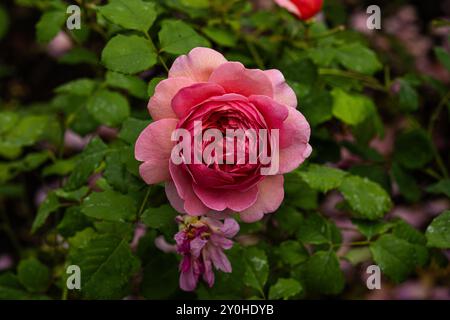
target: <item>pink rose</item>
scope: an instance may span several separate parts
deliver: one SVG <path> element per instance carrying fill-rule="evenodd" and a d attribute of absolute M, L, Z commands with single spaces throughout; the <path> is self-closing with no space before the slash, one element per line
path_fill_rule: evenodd
<path fill-rule="evenodd" d="M 323 0 L 274 0 L 279 6 L 283 7 L 295 15 L 302 20 L 306 20 L 314 16 L 321 11 L 323 4 Z"/>
<path fill-rule="evenodd" d="M 303 115 L 296 109 L 297 101 L 294 91 L 289 87 L 280 71 L 274 69 L 265 71 L 254 69 L 246 69 L 240 62 L 229 62 L 218 51 L 199 47 L 192 50 L 189 54 L 178 57 L 174 62 L 170 70 L 168 79 L 159 83 L 147 107 L 154 121 L 141 133 L 136 142 L 135 153 L 136 159 L 143 162 L 140 167 L 140 173 L 145 182 L 149 184 L 164 182 L 167 196 L 171 204 L 177 211 L 194 216 L 204 215 L 210 212 L 239 212 L 242 220 L 248 222 L 260 220 L 266 213 L 274 212 L 280 205 L 284 197 L 283 174 L 296 169 L 310 154 L 312 149 L 308 143 L 310 135 L 310 127 Z M 265 166 L 259 162 L 255 164 L 245 163 L 231 165 L 214 163 L 186 164 L 175 164 L 170 155 L 177 141 L 172 141 L 172 134 L 175 129 L 183 129 L 193 133 L 196 120 L 202 123 L 201 131 L 213 128 L 223 133 L 228 129 L 279 130 L 279 166 L 275 175 L 261 175 L 261 168 Z M 194 147 L 207 148 L 209 141 L 204 141 Z M 248 153 L 251 148 L 246 144 L 243 150 Z M 233 158 L 238 151 L 235 149 L 230 153 Z M 194 145 L 194 139 L 190 142 Z"/>

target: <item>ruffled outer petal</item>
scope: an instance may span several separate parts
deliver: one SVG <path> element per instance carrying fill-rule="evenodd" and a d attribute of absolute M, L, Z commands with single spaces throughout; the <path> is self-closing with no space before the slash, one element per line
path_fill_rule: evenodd
<path fill-rule="evenodd" d="M 184 77 L 179 77 L 177 78 L 170 78 L 162 81 L 156 86 L 154 94 L 150 99 L 148 105 L 148 110 L 154 121 L 166 118 L 177 118 L 172 108 L 172 100 L 179 90 L 190 85 L 194 84 L 194 80 Z"/>
<path fill-rule="evenodd" d="M 187 55 L 182 55 L 175 60 L 169 71 L 169 78 L 178 77 L 183 77 L 191 79 L 194 82 L 207 82 L 212 72 L 219 66 L 227 61 L 223 55 L 212 49 L 201 47 L 193 48 Z"/>
<path fill-rule="evenodd" d="M 256 69 L 246 69 L 240 62 L 228 62 L 219 66 L 218 68 L 214 70 L 209 79 L 209 82 L 217 83 L 223 87 L 227 93 L 237 93 L 245 96 L 256 95 L 263 95 L 273 98 L 273 90 L 272 83 L 267 75 L 262 70 Z"/>
<path fill-rule="evenodd" d="M 235 190 L 230 190 L 203 188 L 195 184 L 194 183 L 193 188 L 195 193 L 206 206 L 214 210 L 218 211 L 222 211 L 228 208 L 238 212 L 246 209 L 256 202 L 258 192 L 258 188 L 255 186 L 251 188 L 244 192 L 242 192 Z"/>
<path fill-rule="evenodd" d="M 310 127 L 304 116 L 297 110 L 292 108 L 288 108 L 289 112 L 289 115 L 283 125 L 283 141 L 287 146 L 287 147 L 280 149 L 279 160 L 280 165 L 279 172 L 281 174 L 289 172 L 297 168 L 311 153 L 312 149 L 308 142 L 310 137 Z"/>
<path fill-rule="evenodd" d="M 181 89 L 174 97 L 172 101 L 172 109 L 175 113 L 177 117 L 181 119 L 187 115 L 191 109 L 193 107 L 199 104 L 212 97 L 219 96 L 219 97 L 225 94 L 224 89 L 219 85 L 212 83 L 197 83 L 195 84 Z"/>
<path fill-rule="evenodd" d="M 273 87 L 274 95 L 274 100 L 281 104 L 291 107 L 296 108 L 297 106 L 297 98 L 295 93 L 291 87 L 287 83 L 283 75 L 278 69 L 274 69 L 263 71 L 268 76 L 271 81 Z"/>
<path fill-rule="evenodd" d="M 284 179 L 282 175 L 277 175 L 273 176 L 266 176 L 258 185 L 259 192 L 258 194 L 258 198 L 254 205 L 240 213 L 241 220 L 248 223 L 257 221 L 263 218 L 264 214 L 273 212 L 278 209 L 281 204 L 284 197 L 284 189 L 283 185 Z"/>
<path fill-rule="evenodd" d="M 146 183 L 153 184 L 168 180 L 170 178 L 168 166 L 172 148 L 174 144 L 171 140 L 171 135 L 177 124 L 177 119 L 163 119 L 158 121 L 153 122 L 142 131 L 137 140 L 135 146 L 135 158 L 139 161 L 145 161 L 140 167 L 140 174 Z"/>
<path fill-rule="evenodd" d="M 184 200 L 183 207 L 184 211 L 188 214 L 194 216 L 204 215 L 210 211 L 210 209 L 202 203 L 202 202 L 194 192 L 192 185 L 192 179 L 188 173 L 184 169 L 181 165 L 176 165 L 171 162 L 169 164 L 169 169 L 171 177 L 172 178 L 176 188 L 176 192 L 181 199 Z M 166 195 L 168 190 L 166 184 Z M 174 195 L 171 195 L 171 198 L 174 199 Z"/>

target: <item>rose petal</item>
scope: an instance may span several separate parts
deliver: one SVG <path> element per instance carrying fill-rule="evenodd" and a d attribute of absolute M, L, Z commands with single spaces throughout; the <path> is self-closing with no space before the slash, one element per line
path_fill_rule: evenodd
<path fill-rule="evenodd" d="M 175 60 L 169 71 L 169 78 L 178 77 L 185 77 L 190 79 L 194 82 L 207 82 L 212 72 L 219 66 L 227 61 L 222 54 L 212 49 L 199 47 L 193 49 L 186 55 L 182 55 Z"/>
<path fill-rule="evenodd" d="M 181 271 L 179 281 L 180 288 L 185 291 L 194 291 L 197 285 L 198 279 L 199 278 L 195 276 L 194 271 L 192 264 L 191 265 L 187 271 Z M 184 259 L 188 259 L 186 256 Z"/>
<path fill-rule="evenodd" d="M 208 246 L 207 251 L 208 249 L 208 255 L 213 263 L 216 269 L 229 273 L 232 272 L 232 268 L 230 263 L 228 259 L 224 253 L 221 248 L 210 245 L 212 246 Z"/>
<path fill-rule="evenodd" d="M 257 95 L 253 95 L 249 97 L 249 101 L 254 104 L 264 117 L 266 122 L 270 129 L 280 129 L 288 116 L 288 112 L 287 108 L 283 105 L 266 96 Z"/>
<path fill-rule="evenodd" d="M 312 150 L 311 146 L 308 143 L 310 136 L 310 128 L 309 124 L 303 115 L 297 110 L 289 107 L 289 115 L 283 125 L 283 130 L 282 128 L 284 145 L 288 147 L 281 148 L 279 156 L 279 165 L 280 163 L 279 173 L 281 174 L 289 172 L 297 168 L 310 154 Z"/>
<path fill-rule="evenodd" d="M 169 167 L 170 174 L 174 182 L 178 196 L 184 200 L 183 208 L 186 213 L 193 216 L 197 216 L 206 214 L 210 209 L 206 207 L 194 192 L 192 185 L 192 180 L 188 173 L 182 168 L 182 165 L 176 165 L 170 162 Z"/>
<path fill-rule="evenodd" d="M 262 70 L 254 69 L 246 69 L 240 62 L 226 62 L 213 71 L 208 81 L 221 85 L 227 93 L 237 93 L 245 96 L 256 95 L 264 95 L 273 98 L 273 91 L 272 84 L 269 78 Z"/>
<path fill-rule="evenodd" d="M 286 9 L 299 17 L 301 17 L 300 11 L 298 9 L 291 1 L 292 0 L 275 0 L 276 3 L 280 6 Z"/>
<path fill-rule="evenodd" d="M 274 69 L 264 71 L 271 81 L 273 87 L 274 95 L 274 100 L 289 107 L 297 108 L 297 98 L 295 93 L 291 87 L 287 84 L 283 75 L 278 69 Z"/>
<path fill-rule="evenodd" d="M 223 228 L 222 226 L 221 230 L 225 237 L 231 238 L 235 236 L 239 231 L 240 228 L 239 225 L 236 220 L 235 220 L 231 218 L 226 218 L 224 221 Z"/>
<path fill-rule="evenodd" d="M 184 209 L 184 200 L 179 196 L 174 182 L 172 181 L 168 181 L 165 185 L 165 192 L 168 199 L 171 205 L 174 209 L 180 213 L 186 213 Z"/>
<path fill-rule="evenodd" d="M 176 127 L 178 121 L 175 119 L 161 119 L 161 120 L 153 122 L 142 131 L 137 140 L 135 146 L 135 158 L 139 161 L 145 161 L 139 168 L 141 176 L 147 184 L 155 184 L 169 179 L 169 173 L 168 166 L 172 148 L 174 144 L 171 140 L 171 136 L 172 132 Z"/>
<path fill-rule="evenodd" d="M 174 97 L 172 101 L 172 109 L 175 113 L 177 117 L 181 119 L 186 116 L 191 108 L 199 104 L 212 97 L 217 96 L 221 96 L 225 94 L 225 90 L 220 86 L 216 84 L 212 83 L 197 83 L 188 87 L 182 88 Z"/>
<path fill-rule="evenodd" d="M 155 88 L 154 94 L 149 101 L 148 106 L 147 106 L 150 114 L 154 120 L 158 120 L 166 118 L 177 118 L 172 108 L 171 102 L 173 98 L 178 92 L 181 88 L 187 87 L 193 84 L 195 82 L 193 80 L 185 77 L 179 77 L 173 78 L 166 79 L 160 82 Z"/>
<path fill-rule="evenodd" d="M 258 188 L 255 186 L 251 188 L 244 192 L 241 192 L 233 190 L 213 189 L 209 189 L 203 188 L 196 184 L 193 184 L 193 189 L 195 193 L 206 206 L 214 210 L 218 211 L 222 211 L 228 208 L 235 211 L 241 211 L 246 209 L 255 203 L 258 193 Z"/>
<path fill-rule="evenodd" d="M 258 185 L 259 192 L 258 194 L 258 198 L 254 205 L 240 213 L 241 220 L 248 223 L 260 220 L 264 215 L 264 214 L 273 212 L 278 209 L 281 204 L 284 197 L 284 189 L 283 185 L 284 179 L 282 175 L 276 175 L 274 176 L 266 176 Z"/>

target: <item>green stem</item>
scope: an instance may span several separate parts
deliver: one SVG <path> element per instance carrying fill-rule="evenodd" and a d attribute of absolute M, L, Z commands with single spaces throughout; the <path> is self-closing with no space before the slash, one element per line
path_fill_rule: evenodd
<path fill-rule="evenodd" d="M 356 241 L 354 242 L 338 244 L 332 244 L 332 247 L 335 247 L 343 245 L 344 246 L 365 246 L 370 245 L 371 242 L 369 241 Z"/>
<path fill-rule="evenodd" d="M 145 206 L 148 201 L 149 195 L 150 195 L 151 187 L 148 187 L 147 191 L 144 197 L 144 199 L 142 203 L 138 213 L 138 217 L 136 218 L 140 219 L 139 218 L 143 212 L 145 208 Z"/>
<path fill-rule="evenodd" d="M 147 30 L 144 34 L 146 38 L 150 43 L 152 48 L 157 54 L 160 61 L 162 65 L 166 71 L 168 73 L 169 73 L 169 69 L 166 63 L 160 54 L 160 52 L 156 49 L 158 48 L 154 45 L 153 41 L 150 36 Z"/>
<path fill-rule="evenodd" d="M 448 101 L 450 97 L 450 91 L 445 95 L 443 97 L 434 111 L 430 119 L 428 127 L 428 132 L 430 139 L 432 139 L 435 125 L 438 118 Z M 445 178 L 449 177 L 448 171 L 444 163 L 442 158 L 437 149 L 433 144 L 433 153 L 435 157 L 436 161 L 437 164 L 442 174 Z"/>
<path fill-rule="evenodd" d="M 323 38 L 328 37 L 337 33 L 341 32 L 345 30 L 345 26 L 344 25 L 340 25 L 323 33 L 315 36 L 308 36 L 307 39 L 310 40 L 314 40 Z M 309 30 L 308 28 L 307 30 Z"/>
<path fill-rule="evenodd" d="M 379 81 L 373 77 L 362 74 L 355 72 L 336 69 L 321 68 L 320 70 L 319 68 L 319 74 L 322 75 L 331 75 L 344 77 L 353 79 L 364 82 L 366 86 L 379 91 L 386 92 L 388 91 L 385 86 L 379 83 Z"/>
<path fill-rule="evenodd" d="M 252 42 L 246 37 L 244 37 L 244 39 L 248 49 L 257 65 L 259 69 L 265 69 L 263 60 L 262 59 L 256 49 Z"/>
<path fill-rule="evenodd" d="M 438 118 L 444 107 L 448 101 L 450 97 L 450 91 L 443 96 L 443 97 L 439 103 L 438 106 L 433 113 L 430 119 L 428 129 L 430 136 L 432 136 L 435 124 Z"/>

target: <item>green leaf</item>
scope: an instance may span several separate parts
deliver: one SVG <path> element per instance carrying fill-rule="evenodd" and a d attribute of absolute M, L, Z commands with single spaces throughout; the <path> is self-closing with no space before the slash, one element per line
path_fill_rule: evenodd
<path fill-rule="evenodd" d="M 296 295 L 302 292 L 302 287 L 300 283 L 295 279 L 291 279 L 279 278 L 275 284 L 270 287 L 269 292 L 269 299 L 271 300 L 282 299 L 287 300 L 287 299 Z"/>
<path fill-rule="evenodd" d="M 372 111 L 370 107 L 371 102 L 370 99 L 362 95 L 350 94 L 338 88 L 334 88 L 331 93 L 333 97 L 333 106 L 332 111 L 334 116 L 342 121 L 347 124 L 352 125 L 356 125 L 362 122 L 370 115 Z"/>
<path fill-rule="evenodd" d="M 125 97 L 118 93 L 106 90 L 102 90 L 97 92 L 92 96 L 90 98 L 87 103 L 87 108 L 89 112 L 96 120 L 105 125 L 114 127 L 120 125 L 129 115 L 130 111 L 130 107 L 128 101 Z"/>
<path fill-rule="evenodd" d="M 231 30 L 221 27 L 215 27 L 209 26 L 211 27 L 206 27 L 202 29 L 202 32 L 209 38 L 216 43 L 225 47 L 234 47 L 236 44 L 238 39 L 237 38 L 235 34 Z"/>
<path fill-rule="evenodd" d="M 306 216 L 303 221 L 299 228 L 297 235 L 298 239 L 302 241 L 305 244 L 317 244 L 315 245 L 324 244 L 337 244 L 341 242 L 341 235 L 339 230 L 333 222 L 326 219 L 320 215 L 315 213 L 311 213 Z"/>
<path fill-rule="evenodd" d="M 419 99 L 418 94 L 416 90 L 410 83 L 410 82 L 404 79 L 400 79 L 399 82 L 400 86 L 399 97 L 399 103 L 400 109 L 409 112 L 415 111 L 418 109 L 419 105 Z"/>
<path fill-rule="evenodd" d="M 141 283 L 141 287 L 142 295 L 147 299 L 166 299 L 178 289 L 178 276 L 177 260 L 174 255 L 165 254 L 160 252 L 155 252 L 150 259 L 149 263 L 146 264 L 143 270 L 143 279 Z"/>
<path fill-rule="evenodd" d="M 285 176 L 285 196 L 286 200 L 291 206 L 296 207 L 301 209 L 310 210 L 317 209 L 318 205 L 318 192 L 310 187 L 303 179 L 299 176 L 297 170 L 286 175 Z M 287 225 L 291 224 L 293 228 L 296 224 L 292 224 L 293 220 L 297 221 L 298 219 L 290 220 L 292 219 L 286 219 Z M 286 213 L 286 215 L 291 217 L 296 214 Z M 290 229 L 292 228 L 286 226 Z"/>
<path fill-rule="evenodd" d="M 56 194 L 52 192 L 48 194 L 47 198 L 43 201 L 39 208 L 36 216 L 33 223 L 31 231 L 33 233 L 37 231 L 38 229 L 44 225 L 49 215 L 54 212 L 59 208 L 61 207 L 61 205 Z"/>
<path fill-rule="evenodd" d="M 76 47 L 71 50 L 60 57 L 58 61 L 61 63 L 71 65 L 79 64 L 84 63 L 95 65 L 98 63 L 98 59 L 96 54 L 93 52 L 81 47 Z"/>
<path fill-rule="evenodd" d="M 106 75 L 106 84 L 111 87 L 116 88 L 127 90 L 132 96 L 142 99 L 148 99 L 147 92 L 147 84 L 143 80 L 138 77 L 134 76 L 121 74 L 116 72 L 108 71 Z"/>
<path fill-rule="evenodd" d="M 338 259 L 334 251 L 319 251 L 310 257 L 306 263 L 301 266 L 301 277 L 308 291 L 334 295 L 338 294 L 343 290 L 345 283 L 344 276 L 340 268 Z"/>
<path fill-rule="evenodd" d="M 16 113 L 7 111 L 4 111 L 0 112 L 0 134 L 3 134 L 7 132 L 12 129 L 19 120 L 19 115 Z"/>
<path fill-rule="evenodd" d="M 279 247 L 275 250 L 281 261 L 285 264 L 290 266 L 294 266 L 299 264 L 307 260 L 309 255 L 306 249 L 297 241 L 292 240 L 288 240 L 281 243 Z"/>
<path fill-rule="evenodd" d="M 314 164 L 310 164 L 305 171 L 298 171 L 298 173 L 305 182 L 312 188 L 319 191 L 323 192 L 327 192 L 330 190 L 338 188 L 342 182 L 346 174 L 344 171 L 337 169 L 325 166 Z"/>
<path fill-rule="evenodd" d="M 291 81 L 294 81 L 300 84 L 306 85 L 310 87 L 314 84 L 318 76 L 318 72 L 317 67 L 310 59 L 306 59 L 302 58 L 304 59 L 299 59 L 292 61 L 287 60 L 286 62 L 282 62 L 280 68 L 286 78 Z"/>
<path fill-rule="evenodd" d="M 381 186 L 389 193 L 391 189 L 391 182 L 389 177 L 384 167 L 380 165 L 358 164 L 353 166 L 349 169 L 349 173 L 359 176 L 364 178 L 365 177 L 374 182 L 377 183 Z"/>
<path fill-rule="evenodd" d="M 431 224 L 427 227 L 426 234 L 427 242 L 428 246 L 433 247 L 448 249 L 450 248 L 450 211 L 445 211 L 440 215 L 433 220 Z"/>
<path fill-rule="evenodd" d="M 66 19 L 66 15 L 64 11 L 60 10 L 51 10 L 53 11 L 48 11 L 43 14 L 38 22 L 36 26 L 36 31 L 37 41 L 43 43 L 48 42 L 54 38 L 61 29 Z"/>
<path fill-rule="evenodd" d="M 450 179 L 444 179 L 437 182 L 437 183 L 430 186 L 426 189 L 428 191 L 427 192 L 435 194 L 443 194 L 450 198 Z"/>
<path fill-rule="evenodd" d="M 208 41 L 197 33 L 191 26 L 179 20 L 163 20 L 161 30 L 159 33 L 159 39 L 161 46 L 161 51 L 177 55 L 185 54 L 192 49 L 196 47 L 209 47 Z"/>
<path fill-rule="evenodd" d="M 72 173 L 69 177 L 68 181 L 64 188 L 67 190 L 74 190 L 80 188 L 88 179 L 94 171 L 99 165 L 103 159 L 105 155 L 108 148 L 99 137 L 95 137 L 88 145 L 79 157 L 74 169 Z"/>
<path fill-rule="evenodd" d="M 88 186 L 84 186 L 79 189 L 71 191 L 67 191 L 63 189 L 57 189 L 54 191 L 55 195 L 59 197 L 60 198 L 71 201 L 79 201 L 89 192 L 89 188 Z"/>
<path fill-rule="evenodd" d="M 380 266 L 381 270 L 390 278 L 394 281 L 399 282 L 403 281 L 415 270 L 416 264 L 416 252 L 414 246 L 403 239 L 398 238 L 393 235 L 382 235 L 379 239 L 370 245 L 371 252 L 376 264 Z"/>
<path fill-rule="evenodd" d="M 0 274 L 0 300 L 26 300 L 31 299 L 28 293 L 18 280 L 17 276 L 10 272 Z"/>
<path fill-rule="evenodd" d="M 286 235 L 292 235 L 296 233 L 300 227 L 303 222 L 303 217 L 299 211 L 295 207 L 285 205 L 280 207 L 274 216 L 278 224 L 281 231 Z"/>
<path fill-rule="evenodd" d="M 95 221 L 94 225 L 99 234 L 109 234 L 118 237 L 127 241 L 131 241 L 133 238 L 135 226 L 134 227 L 133 223 L 127 222 L 105 221 Z"/>
<path fill-rule="evenodd" d="M 157 63 L 157 55 L 151 43 L 144 38 L 134 35 L 129 36 L 117 35 L 108 42 L 102 53 L 102 62 L 108 69 L 127 74 L 132 74 L 140 72 L 150 68 Z"/>
<path fill-rule="evenodd" d="M 333 115 L 332 112 L 332 97 L 328 91 L 314 91 L 303 98 L 301 102 L 298 107 L 304 115 L 308 121 L 313 127 L 318 125 L 331 119 Z"/>
<path fill-rule="evenodd" d="M 343 46 L 339 48 L 336 53 L 336 59 L 345 67 L 350 70 L 370 75 L 374 73 L 382 68 L 382 66 L 374 52 L 368 48 L 358 43 L 351 43 Z"/>
<path fill-rule="evenodd" d="M 140 0 L 110 0 L 107 5 L 98 7 L 98 11 L 109 20 L 118 25 L 126 29 L 141 31 L 146 33 L 156 19 L 157 15 L 156 7 L 154 3 L 145 2 Z"/>
<path fill-rule="evenodd" d="M 4 7 L 2 6 L 0 6 L 0 39 L 1 39 L 5 36 L 7 32 L 9 27 L 10 21 L 8 14 L 8 13 Z"/>
<path fill-rule="evenodd" d="M 44 292 L 47 288 L 50 282 L 50 272 L 48 268 L 38 260 L 35 258 L 29 258 L 25 260 L 21 260 L 17 268 L 18 278 L 21 283 L 28 291 L 36 293 L 37 292 Z"/>
<path fill-rule="evenodd" d="M 87 78 L 83 78 L 81 79 L 77 79 L 64 84 L 56 88 L 55 91 L 57 93 L 64 93 L 76 95 L 87 96 L 91 95 L 95 88 L 97 84 L 98 83 L 94 80 Z"/>
<path fill-rule="evenodd" d="M 77 232 L 70 238 L 68 240 L 71 250 L 71 252 L 73 252 L 77 249 L 83 248 L 87 246 L 91 240 L 97 237 L 98 235 L 94 229 L 90 227 L 86 227 L 86 228 L 82 230 Z"/>
<path fill-rule="evenodd" d="M 377 184 L 365 178 L 354 176 L 346 176 L 344 179 L 339 189 L 342 193 L 345 199 L 349 204 L 353 212 L 354 217 L 371 220 L 375 220 L 383 217 L 390 209 L 392 205 L 391 200 L 389 196 L 384 189 Z"/>
<path fill-rule="evenodd" d="M 355 219 L 352 219 L 352 223 L 358 228 L 358 231 L 370 240 L 371 239 L 375 236 L 381 234 L 385 233 L 390 230 L 393 226 L 393 224 L 388 222 L 389 223 L 382 221 L 371 221 Z"/>
<path fill-rule="evenodd" d="M 244 253 L 245 257 L 245 261 L 246 267 L 244 276 L 243 280 L 246 285 L 255 289 L 259 291 L 264 297 L 264 286 L 267 281 L 269 273 L 269 267 L 267 257 L 264 251 L 255 247 L 251 247 L 246 249 Z"/>
<path fill-rule="evenodd" d="M 421 190 L 418 185 L 413 175 L 404 170 L 401 166 L 394 162 L 391 169 L 391 172 L 399 188 L 400 193 L 410 202 L 416 202 L 420 199 L 421 195 Z"/>
<path fill-rule="evenodd" d="M 44 133 L 47 126 L 49 118 L 47 116 L 39 115 L 31 115 L 29 116 L 22 117 L 20 121 L 10 130 L 5 138 L 7 141 L 17 146 L 28 146 L 32 145 L 39 140 Z"/>
<path fill-rule="evenodd" d="M 181 4 L 182 4 L 189 7 L 196 8 L 208 8 L 210 4 L 210 1 L 208 0 L 180 0 Z"/>
<path fill-rule="evenodd" d="M 163 232 L 170 237 L 176 232 L 175 223 L 175 218 L 178 213 L 169 205 L 165 204 L 157 208 L 150 208 L 146 209 L 142 215 L 141 219 L 144 224 L 151 228 L 157 229 Z"/>
<path fill-rule="evenodd" d="M 62 219 L 58 224 L 57 229 L 60 234 L 66 238 L 74 236 L 76 232 L 80 231 L 86 228 L 90 225 L 89 220 L 81 211 L 80 206 L 73 206 L 68 208 L 67 208 Z"/>
<path fill-rule="evenodd" d="M 94 238 L 85 246 L 75 251 L 72 256 L 71 263 L 79 266 L 82 271 L 82 284 L 81 293 L 88 299 L 117 299 L 122 298 L 126 295 L 130 277 L 136 272 L 139 266 L 139 261 L 132 253 L 126 240 L 115 237 L 111 235 L 103 235 Z"/>
<path fill-rule="evenodd" d="M 402 134 L 397 139 L 395 145 L 394 157 L 400 164 L 409 169 L 420 169 L 433 159 L 433 147 L 430 139 L 426 132 L 422 129 L 415 129 Z"/>
<path fill-rule="evenodd" d="M 150 124 L 150 121 L 146 120 L 142 120 L 133 118 L 128 118 L 128 119 L 124 121 L 121 131 L 119 133 L 118 137 L 124 141 L 130 144 L 134 145 L 139 135 L 143 130 L 145 128 Z"/>
<path fill-rule="evenodd" d="M 76 164 L 76 159 L 75 157 L 73 158 L 66 159 L 60 160 L 58 160 L 44 168 L 42 172 L 43 176 L 58 175 L 63 176 L 68 174 L 73 171 L 74 168 Z"/>
<path fill-rule="evenodd" d="M 371 258 L 371 252 L 369 248 L 370 247 L 356 247 L 351 249 L 345 254 L 344 258 L 348 261 L 354 266 L 358 265 L 359 264 L 370 260 Z"/>
<path fill-rule="evenodd" d="M 450 54 L 444 49 L 440 47 L 437 47 L 433 49 L 438 59 L 445 68 L 449 71 L 450 71 Z"/>
<path fill-rule="evenodd" d="M 136 214 L 136 205 L 134 200 L 130 197 L 114 191 L 109 190 L 102 192 L 95 192 L 89 195 L 82 204 L 81 209 L 84 214 L 89 217 L 111 221 L 121 221 L 132 220 Z"/>

